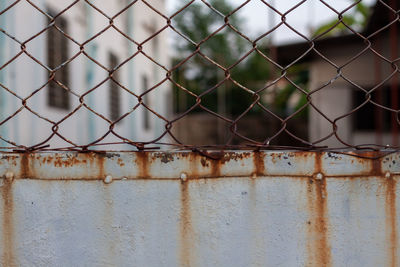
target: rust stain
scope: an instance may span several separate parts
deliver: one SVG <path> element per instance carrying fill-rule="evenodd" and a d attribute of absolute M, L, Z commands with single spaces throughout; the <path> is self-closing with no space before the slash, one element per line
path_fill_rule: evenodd
<path fill-rule="evenodd" d="M 362 164 L 363 163 L 367 161 L 370 161 L 371 163 L 371 170 L 369 174 L 372 175 L 377 176 L 381 176 L 383 172 L 382 171 L 382 160 L 381 158 L 383 154 L 379 151 L 369 151 L 365 152 L 360 152 L 355 154 L 364 158 L 356 158 L 351 160 L 355 160 Z"/>
<path fill-rule="evenodd" d="M 387 232 L 387 241 L 389 245 L 389 252 L 388 259 L 390 264 L 388 265 L 393 267 L 398 266 L 397 245 L 397 241 L 398 237 L 397 228 L 396 195 L 396 186 L 397 182 L 395 178 L 391 177 L 386 180 L 386 196 L 385 201 L 386 223 L 385 221 Z"/>
<path fill-rule="evenodd" d="M 351 163 L 357 163 L 361 165 L 365 165 L 369 163 L 370 163 L 370 167 L 371 169 L 364 175 L 380 176 L 383 174 L 382 169 L 382 164 L 384 153 L 380 151 L 354 151 L 349 153 L 350 155 L 352 154 L 356 156 L 358 156 L 350 159 Z M 349 176 L 358 176 L 361 174 L 359 173 L 352 175 L 346 175 Z"/>
<path fill-rule="evenodd" d="M 211 177 L 221 177 L 221 166 L 224 164 L 222 160 L 210 160 L 211 166 Z"/>
<path fill-rule="evenodd" d="M 221 156 L 221 159 L 223 163 L 231 161 L 231 160 L 238 161 L 248 158 L 252 155 L 251 154 L 250 152 L 240 152 L 242 153 L 234 152 L 226 152 L 222 158 Z"/>
<path fill-rule="evenodd" d="M 371 175 L 381 176 L 382 174 L 382 167 L 381 160 L 379 159 L 373 159 L 371 160 L 372 162 L 372 166 Z"/>
<path fill-rule="evenodd" d="M 13 211 L 13 197 L 12 184 L 12 180 L 3 179 L 4 183 L 0 188 L 2 194 L 3 200 L 3 214 L 2 227 L 3 245 L 3 249 L 2 258 L 1 262 L 3 266 L 16 266 L 15 262 L 14 249 L 14 234 Z"/>
<path fill-rule="evenodd" d="M 200 161 L 202 166 L 205 167 L 209 167 L 209 164 L 205 157 L 203 157 L 203 159 L 202 157 Z"/>
<path fill-rule="evenodd" d="M 316 173 L 320 173 L 323 170 L 322 165 L 322 160 L 323 154 L 320 152 L 315 152 L 315 167 L 314 165 L 315 171 Z"/>
<path fill-rule="evenodd" d="M 62 156 L 56 156 L 54 160 L 54 166 L 57 167 L 72 167 L 78 165 L 82 163 L 77 157 L 70 157 L 66 158 Z M 48 160 L 47 163 L 49 163 Z"/>
<path fill-rule="evenodd" d="M 346 153 L 351 155 L 351 154 L 355 155 L 359 157 L 361 157 L 361 159 L 366 158 L 364 159 L 378 158 L 382 157 L 385 153 L 380 151 L 368 151 L 357 150 Z"/>
<path fill-rule="evenodd" d="M 120 167 L 121 167 L 125 166 L 125 164 L 121 158 L 118 158 L 117 162 Z"/>
<path fill-rule="evenodd" d="M 194 235 L 191 215 L 190 202 L 189 184 L 189 180 L 185 181 L 181 181 L 181 200 L 180 223 L 180 262 L 181 266 L 192 266 L 193 264 L 194 251 L 193 244 Z"/>
<path fill-rule="evenodd" d="M 4 164 L 4 161 L 7 161 L 10 165 L 17 166 L 17 161 L 19 158 L 18 156 L 14 155 L 5 155 L 1 156 L 1 158 L 0 165 Z"/>
<path fill-rule="evenodd" d="M 139 177 L 144 178 L 150 178 L 149 170 L 149 166 L 150 162 L 149 161 L 148 152 L 139 151 L 141 152 L 136 152 L 136 163 L 139 169 Z"/>
<path fill-rule="evenodd" d="M 30 165 L 29 158 L 30 154 L 24 153 L 22 153 L 21 155 L 20 153 L 21 159 L 20 165 L 21 163 L 20 172 L 20 176 L 24 178 L 30 177 Z"/>
<path fill-rule="evenodd" d="M 278 155 L 274 153 L 272 153 L 271 156 L 271 160 L 273 164 L 276 164 L 277 162 L 277 157 L 279 157 L 279 153 Z"/>
<path fill-rule="evenodd" d="M 308 264 L 311 266 L 331 266 L 331 248 L 329 238 L 329 223 L 327 213 L 328 215 L 327 199 L 328 195 L 326 185 L 326 177 L 319 179 L 316 177 L 311 177 L 308 181 L 307 189 L 308 207 L 308 211 L 310 215 L 310 219 L 306 222 L 308 230 L 308 240 L 307 244 L 308 260 Z M 315 170 L 320 174 L 321 168 L 321 152 L 316 154 Z"/>
<path fill-rule="evenodd" d="M 252 176 L 268 175 L 265 169 L 264 162 L 265 152 L 234 152 L 212 151 L 206 153 L 209 157 L 196 153 L 189 152 L 173 153 L 135 152 L 137 166 L 139 174 L 134 178 L 143 179 L 157 179 L 161 177 L 151 177 L 151 168 L 152 164 L 161 162 L 167 164 L 174 160 L 181 160 L 190 165 L 188 174 L 195 179 L 200 177 L 205 178 L 217 178 L 221 177 L 222 170 L 224 170 L 224 177 L 238 177 L 228 169 L 222 169 L 228 161 L 232 164 L 244 164 L 244 159 L 252 159 L 254 166 L 247 173 L 240 175 L 245 177 Z M 10 166 L 15 160 L 15 165 L 21 164 L 20 171 L 15 171 L 18 177 L 36 179 L 40 179 L 37 175 L 35 166 L 39 166 L 43 169 L 47 164 L 59 168 L 66 168 L 77 167 L 86 170 L 78 179 L 90 179 L 97 178 L 98 170 L 98 158 L 104 158 L 104 165 L 107 159 L 115 157 L 119 157 L 115 162 L 116 166 L 125 167 L 127 164 L 119 154 L 93 152 L 91 153 L 75 153 L 71 154 L 57 153 L 42 154 L 38 153 L 25 153 L 3 156 L 2 159 L 7 160 Z M 350 177 L 363 175 L 382 176 L 382 163 L 390 157 L 383 158 L 378 156 L 383 155 L 375 151 L 370 152 L 361 152 L 353 153 L 353 157 L 348 159 L 347 163 L 361 164 L 366 166 L 363 170 L 352 173 L 346 174 L 346 177 Z M 343 161 L 343 157 L 340 154 L 328 152 L 302 152 L 278 153 L 270 153 L 268 154 L 274 164 L 282 163 L 292 166 L 294 164 L 299 165 L 303 162 L 319 157 L 323 155 Z M 277 176 L 304 177 L 304 175 L 297 175 L 290 172 L 286 173 L 284 168 L 280 174 L 273 174 Z M 315 168 L 323 171 L 321 164 L 321 160 L 316 164 Z M 332 174 L 328 177 L 343 178 L 339 176 Z M 395 164 L 395 160 L 390 160 L 390 164 Z"/>
<path fill-rule="evenodd" d="M 40 155 L 36 157 L 37 163 L 38 161 L 40 165 L 45 164 L 52 164 L 56 167 L 72 167 L 80 164 L 84 164 L 86 165 L 88 161 L 95 157 L 95 153 L 82 153 L 72 156 L 67 156 L 58 154 L 45 156 L 41 157 Z"/>
<path fill-rule="evenodd" d="M 198 166 L 197 155 L 194 153 L 190 153 L 189 156 L 189 166 L 190 172 L 191 173 L 187 174 L 191 176 L 187 178 L 193 179 L 197 179 L 200 175 L 199 174 Z"/>
<path fill-rule="evenodd" d="M 315 228 L 316 232 L 321 234 L 320 240 L 316 240 L 316 244 L 320 249 L 318 253 L 318 260 L 319 266 L 330 266 L 331 258 L 331 248 L 329 243 L 328 234 L 327 209 L 327 202 L 326 198 L 328 197 L 326 187 L 326 179 L 324 178 L 314 183 L 317 187 L 317 193 L 316 197 L 317 205 L 317 217 L 315 223 Z"/>
<path fill-rule="evenodd" d="M 162 152 L 159 152 L 155 153 L 151 153 L 152 157 L 152 159 L 161 159 L 161 162 L 164 163 L 168 163 L 172 161 L 174 161 L 174 156 L 172 156 L 176 153 Z M 140 153 L 139 151 L 138 153 Z"/>
<path fill-rule="evenodd" d="M 50 164 L 51 164 L 51 163 L 53 160 L 53 156 L 46 156 L 48 157 L 43 157 L 42 160 L 42 164 L 47 164 L 45 163 Z"/>
<path fill-rule="evenodd" d="M 178 159 L 181 158 L 185 158 L 190 157 L 188 156 L 192 153 L 183 152 L 179 153 L 180 152 L 175 153 L 179 156 L 177 157 Z"/>
<path fill-rule="evenodd" d="M 253 157 L 255 169 L 254 170 L 254 174 L 257 176 L 262 176 L 265 172 L 264 154 L 263 152 L 257 151 L 258 152 L 254 152 L 254 159 Z"/>
<path fill-rule="evenodd" d="M 96 154 L 91 155 L 97 157 L 98 171 L 99 173 L 98 174 L 100 178 L 102 178 L 106 177 L 104 165 L 105 158 L 104 155 Z"/>
<path fill-rule="evenodd" d="M 211 159 L 218 160 L 223 159 L 225 156 L 225 152 L 221 151 L 212 151 L 208 152 L 206 151 L 202 151 L 202 154 L 206 155 L 207 157 Z"/>
<path fill-rule="evenodd" d="M 213 177 L 221 177 L 221 169 L 224 164 L 232 160 L 236 161 L 240 161 L 246 158 L 247 158 L 251 157 L 252 153 L 248 152 L 239 153 L 235 152 L 224 152 L 218 151 L 216 152 L 210 152 L 206 153 L 211 157 L 208 158 L 204 156 L 199 156 L 195 154 L 193 160 L 192 158 L 190 159 L 194 162 L 198 162 L 197 157 L 201 157 L 200 159 L 200 163 L 203 167 L 207 168 L 211 166 L 211 174 L 206 176 Z M 263 163 L 262 161 L 262 165 L 263 167 Z M 260 153 L 262 152 L 257 152 Z"/>
<path fill-rule="evenodd" d="M 173 161 L 174 159 L 172 155 L 173 154 L 167 153 L 163 153 L 161 158 L 161 162 L 166 163 Z"/>

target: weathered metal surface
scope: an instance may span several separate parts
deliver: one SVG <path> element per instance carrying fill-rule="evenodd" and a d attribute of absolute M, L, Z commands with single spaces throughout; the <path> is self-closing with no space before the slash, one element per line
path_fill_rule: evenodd
<path fill-rule="evenodd" d="M 0 220 L 0 266 L 399 266 L 399 226 L 398 183 L 400 168 L 400 154 L 382 155 L 370 152 L 354 155 L 312 152 L 240 152 L 212 153 L 213 159 L 190 152 L 138 152 L 134 153 L 81 154 L 69 153 L 2 154 L 0 162 Z"/>

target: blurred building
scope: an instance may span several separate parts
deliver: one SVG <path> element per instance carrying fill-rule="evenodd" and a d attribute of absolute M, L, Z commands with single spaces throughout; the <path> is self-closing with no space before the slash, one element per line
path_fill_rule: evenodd
<path fill-rule="evenodd" d="M 161 66 L 167 66 L 168 62 L 166 33 L 162 32 L 155 37 L 145 41 L 165 25 L 165 20 L 141 1 L 137 2 L 127 10 L 123 11 L 132 1 L 90 1 L 94 7 L 82 1 L 70 6 L 75 1 L 55 0 L 33 1 L 36 6 L 32 5 L 26 1 L 21 1 L 0 15 L 0 27 L 5 31 L 0 34 L 0 59 L 2 67 L 0 73 L 0 108 L 1 120 L 15 116 L 0 126 L 0 134 L 4 139 L 27 146 L 35 145 L 51 137 L 48 143 L 55 147 L 62 147 L 88 144 L 103 137 L 110 128 L 110 121 L 114 122 L 134 109 L 134 111 L 115 124 L 114 133 L 109 133 L 102 142 L 112 142 L 121 141 L 118 135 L 136 141 L 148 141 L 157 138 L 165 130 L 165 122 L 139 104 L 137 96 L 161 82 L 165 77 L 165 70 L 150 60 L 154 58 Z M 167 114 L 169 86 L 163 83 L 143 97 L 144 103 L 155 112 L 163 116 Z M 161 12 L 165 12 L 165 1 L 149 0 L 148 3 Z M 5 0 L 0 2 L 0 10 L 4 10 L 15 1 Z M 114 81 L 110 80 L 108 70 L 117 66 L 121 66 L 112 75 Z M 50 24 L 51 20 L 43 12 L 56 17 L 55 24 Z M 142 53 L 137 53 L 137 46 L 142 43 Z M 82 100 L 92 111 L 80 105 Z M 22 107 L 25 99 L 27 108 Z M 133 43 L 127 36 L 137 43 Z M 123 12 L 115 17 L 118 12 Z"/>
<path fill-rule="evenodd" d="M 282 65 L 287 65 L 297 60 L 301 63 L 307 63 L 309 70 L 309 84 L 307 89 L 311 93 L 311 102 L 319 111 L 309 105 L 309 139 L 314 142 L 326 138 L 330 138 L 318 144 L 328 145 L 332 147 L 344 145 L 334 136 L 330 136 L 335 130 L 333 124 L 335 120 L 337 127 L 337 135 L 344 142 L 351 144 L 394 144 L 400 141 L 397 127 L 392 119 L 392 112 L 388 109 L 393 108 L 393 96 L 399 98 L 398 85 L 399 79 L 395 64 L 390 63 L 400 55 L 399 46 L 398 23 L 392 23 L 394 19 L 393 12 L 379 0 L 373 8 L 366 27 L 358 34 L 349 33 L 336 36 L 322 37 L 313 42 L 303 42 L 277 46 L 278 62 Z M 367 94 L 369 90 L 371 98 L 369 104 Z M 397 6 L 400 7 L 400 1 L 396 0 Z M 311 50 L 312 46 L 318 52 Z M 389 6 L 389 1 L 384 1 Z"/>

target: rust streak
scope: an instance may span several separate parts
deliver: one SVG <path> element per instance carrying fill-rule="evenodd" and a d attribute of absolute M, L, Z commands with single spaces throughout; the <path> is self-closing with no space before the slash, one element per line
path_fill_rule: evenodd
<path fill-rule="evenodd" d="M 388 259 L 390 264 L 387 266 L 394 266 L 392 267 L 398 266 L 397 261 L 397 236 L 398 238 L 397 229 L 396 203 L 396 185 L 397 181 L 392 177 L 386 180 L 386 197 L 385 202 L 386 221 L 387 237 L 387 241 L 389 245 L 389 252 Z"/>
<path fill-rule="evenodd" d="M 210 160 L 211 164 L 211 177 L 220 177 L 221 175 L 221 165 L 223 164 L 222 160 L 212 160 L 212 159 Z"/>
<path fill-rule="evenodd" d="M 197 154 L 192 153 L 190 154 L 189 155 L 189 165 L 190 173 L 188 173 L 189 177 L 187 178 L 194 179 L 198 179 L 200 175 L 199 174 L 198 163 L 198 159 L 196 155 Z M 208 163 L 206 163 L 206 164 L 208 168 Z"/>
<path fill-rule="evenodd" d="M 2 187 L 1 186 L 1 191 L 3 199 L 3 213 L 2 228 L 3 246 L 2 261 L 1 259 L 2 266 L 16 266 L 15 262 L 15 258 L 13 253 L 14 251 L 14 234 L 13 211 L 13 200 L 12 181 L 7 181 L 9 180 L 4 179 L 4 183 Z"/>
<path fill-rule="evenodd" d="M 181 181 L 181 201 L 180 224 L 180 262 L 182 266 L 192 266 L 193 262 L 193 251 L 194 251 L 192 246 L 193 242 L 193 230 L 191 214 L 190 205 L 189 184 L 189 180 L 185 181 Z"/>
<path fill-rule="evenodd" d="M 23 178 L 27 178 L 31 176 L 30 174 L 30 170 L 29 154 L 25 153 L 23 153 L 21 154 L 21 158 L 20 165 L 21 163 L 20 170 L 20 176 Z"/>
<path fill-rule="evenodd" d="M 105 174 L 105 172 L 104 163 L 105 159 L 104 155 L 97 154 L 93 154 L 92 156 L 97 157 L 97 161 L 99 174 L 98 174 L 100 178 L 104 178 L 107 174 Z"/>
<path fill-rule="evenodd" d="M 320 152 L 315 152 L 315 172 L 318 173 L 322 172 L 323 168 L 322 164 L 322 160 L 323 154 Z"/>
<path fill-rule="evenodd" d="M 372 166 L 371 175 L 381 176 L 382 175 L 381 158 L 377 158 L 377 154 L 378 156 L 381 155 L 376 153 L 378 152 L 367 152 L 366 155 L 367 156 L 371 158 L 372 164 L 371 164 Z"/>
<path fill-rule="evenodd" d="M 320 240 L 316 240 L 316 244 L 320 249 L 317 256 L 318 260 L 319 266 L 330 266 L 331 256 L 331 248 L 329 244 L 328 235 L 327 209 L 327 204 L 326 197 L 327 199 L 326 181 L 325 177 L 314 184 L 317 186 L 316 196 L 317 206 L 317 213 L 315 229 L 321 236 Z"/>
<path fill-rule="evenodd" d="M 201 158 L 201 162 L 200 160 L 202 166 L 205 167 L 209 167 L 209 164 L 205 157 Z"/>
<path fill-rule="evenodd" d="M 307 222 L 308 228 L 308 241 L 307 245 L 308 255 L 308 262 L 310 266 L 331 266 L 331 248 L 329 240 L 329 223 L 327 213 L 328 215 L 327 199 L 328 195 L 326 186 L 326 178 L 318 179 L 313 177 L 309 178 L 307 194 L 310 218 Z M 316 156 L 315 169 L 318 174 L 321 170 L 321 153 L 317 153 Z"/>
<path fill-rule="evenodd" d="M 149 170 L 149 166 L 150 162 L 149 161 L 148 152 L 137 152 L 136 155 L 136 162 L 138 166 L 139 170 L 139 177 L 146 178 L 150 178 Z"/>
<path fill-rule="evenodd" d="M 264 175 L 265 171 L 264 157 L 264 153 L 262 152 L 256 151 L 258 152 L 254 152 L 254 164 L 255 168 L 254 173 L 256 176 L 260 176 Z"/>

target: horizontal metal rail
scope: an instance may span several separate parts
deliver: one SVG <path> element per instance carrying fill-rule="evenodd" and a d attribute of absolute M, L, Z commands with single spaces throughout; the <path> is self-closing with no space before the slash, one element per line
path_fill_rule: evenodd
<path fill-rule="evenodd" d="M 379 152 L 308 152 L 295 151 L 279 152 L 264 151 L 258 152 L 245 151 L 233 152 L 209 152 L 205 155 L 192 152 L 119 152 L 97 153 L 75 153 L 71 152 L 59 153 L 3 153 L 0 160 L 0 175 L 6 176 L 6 174 L 17 179 L 34 179 L 91 180 L 104 179 L 108 176 L 114 179 L 183 179 L 223 178 L 271 176 L 306 177 L 311 177 L 319 174 L 325 177 L 383 176 L 400 174 L 400 153 L 383 154 Z"/>

